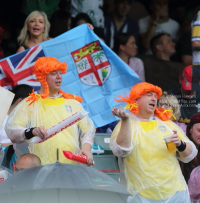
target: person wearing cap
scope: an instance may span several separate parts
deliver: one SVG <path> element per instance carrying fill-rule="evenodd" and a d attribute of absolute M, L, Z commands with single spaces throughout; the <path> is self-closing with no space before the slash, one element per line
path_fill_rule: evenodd
<path fill-rule="evenodd" d="M 47 140 L 41 143 L 35 144 L 31 143 L 31 138 L 36 137 L 40 137 L 43 141 L 47 135 L 47 129 L 48 129 L 57 124 L 63 120 L 79 111 L 84 110 L 80 102 L 84 99 L 79 96 L 67 93 L 61 90 L 62 80 L 62 74 L 66 74 L 67 66 L 65 62 L 61 63 L 58 59 L 51 57 L 41 57 L 36 62 L 34 66 L 34 73 L 42 85 L 38 92 L 34 92 L 26 99 L 19 104 L 12 112 L 9 116 L 5 127 L 6 133 L 13 143 L 19 143 L 28 142 L 30 153 L 37 155 L 41 159 L 42 165 L 46 164 L 55 163 L 57 160 L 57 151 L 59 151 L 59 161 L 62 163 L 76 164 L 77 163 L 67 159 L 63 156 L 62 150 L 66 150 L 86 155 L 88 158 L 88 165 L 93 164 L 93 157 L 90 151 L 92 147 L 95 133 L 95 128 L 91 119 L 87 116 L 75 124 L 71 126 Z"/>
<path fill-rule="evenodd" d="M 195 14 L 194 19 L 192 23 L 192 39 L 191 37 L 192 45 L 192 50 L 193 48 L 192 57 L 192 63 L 193 67 L 196 67 L 200 72 L 200 10 Z"/>
<path fill-rule="evenodd" d="M 199 86 L 200 78 L 200 71 L 196 68 L 191 65 L 186 67 L 185 67 L 181 74 L 179 79 L 180 85 L 172 89 L 167 91 L 168 94 L 172 94 L 178 98 L 176 99 L 178 99 L 181 111 L 181 116 L 179 122 L 182 122 L 187 124 L 189 123 L 192 116 L 193 115 L 198 112 L 198 107 L 200 103 L 200 90 Z"/>
<path fill-rule="evenodd" d="M 194 143 L 198 150 L 198 154 L 197 155 L 191 162 L 187 163 L 181 163 L 181 168 L 186 181 L 187 182 L 189 181 L 190 175 L 192 171 L 195 167 L 200 166 L 200 152 L 199 148 L 200 144 L 200 113 L 196 113 L 198 114 L 194 114 L 191 119 L 190 122 L 187 127 L 186 132 L 187 137 Z"/>
<path fill-rule="evenodd" d="M 120 175 L 120 181 L 132 195 L 132 202 L 137 203 L 173 203 L 190 202 L 190 199 L 186 183 L 182 174 L 178 160 L 185 162 L 191 161 L 197 155 L 197 150 L 195 146 L 187 137 L 181 129 L 174 122 L 170 120 L 171 112 L 163 108 L 157 109 L 157 101 L 162 95 L 162 90 L 157 86 L 147 83 L 138 83 L 131 90 L 130 95 L 120 96 L 121 98 L 116 102 L 124 102 L 128 103 L 126 108 L 130 109 L 130 113 L 127 113 L 124 109 L 113 108 L 113 114 L 121 119 L 121 120 L 115 128 L 111 137 L 110 146 L 114 154 L 119 157 Z M 167 148 L 165 141 L 166 135 L 170 141 L 174 143 L 174 152 L 170 153 Z"/>

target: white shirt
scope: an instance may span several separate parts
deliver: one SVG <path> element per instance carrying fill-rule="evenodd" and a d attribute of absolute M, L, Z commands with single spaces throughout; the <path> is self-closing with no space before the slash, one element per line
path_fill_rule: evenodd
<path fill-rule="evenodd" d="M 165 33 L 169 33 L 172 39 L 177 41 L 179 38 L 180 25 L 175 21 L 169 18 L 169 20 L 168 21 L 161 24 L 157 24 L 156 31 L 155 35 L 165 32 Z M 150 15 L 139 20 L 138 22 L 140 33 L 141 34 L 147 32 L 149 28 L 152 21 Z"/>

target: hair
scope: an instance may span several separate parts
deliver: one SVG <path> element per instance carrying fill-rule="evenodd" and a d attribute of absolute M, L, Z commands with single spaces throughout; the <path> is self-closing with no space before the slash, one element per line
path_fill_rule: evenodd
<path fill-rule="evenodd" d="M 23 99 L 29 96 L 29 94 L 31 94 L 33 88 L 31 86 L 24 84 L 20 84 L 22 85 L 18 85 L 14 87 L 11 91 L 11 92 L 15 94 L 14 98 L 11 105 L 13 105 L 17 100 L 21 98 L 22 99 Z"/>
<path fill-rule="evenodd" d="M 46 76 L 50 73 L 57 70 L 61 70 L 62 72 L 62 74 L 66 74 L 66 70 L 68 66 L 67 66 L 66 62 L 61 63 L 57 58 L 49 57 L 40 57 L 36 62 L 34 66 L 34 73 L 40 82 L 44 85 L 45 93 L 40 95 L 43 98 L 47 98 L 49 94 L 50 93 L 48 84 L 46 80 Z"/>
<path fill-rule="evenodd" d="M 44 18 L 45 29 L 44 32 L 43 40 L 46 41 L 50 38 L 49 37 L 50 24 L 48 20 L 47 16 L 44 12 L 38 11 L 34 11 L 29 14 L 29 15 L 26 19 L 24 23 L 24 27 L 23 27 L 17 40 L 18 40 L 19 44 L 22 45 L 27 45 L 27 44 L 30 39 L 30 35 L 28 29 L 28 25 L 32 19 L 33 19 L 39 15 L 42 15 Z"/>
<path fill-rule="evenodd" d="M 182 172 L 186 181 L 187 183 L 190 177 L 190 175 L 192 171 L 195 167 L 200 166 L 200 150 L 198 150 L 197 158 L 192 160 L 191 162 L 187 163 L 181 163 L 181 166 Z M 192 137 L 192 135 L 190 131 L 194 125 L 195 124 L 200 123 L 200 113 L 197 113 L 195 114 L 191 117 L 190 122 L 187 127 L 186 132 L 187 137 L 197 146 L 195 147 L 199 147 L 197 145 L 197 143 L 195 143 Z"/>
<path fill-rule="evenodd" d="M 169 95 L 166 94 L 162 95 L 162 96 L 158 102 L 159 103 L 161 101 L 165 101 L 172 107 L 174 116 L 176 117 L 176 121 L 177 121 L 179 120 L 181 115 L 179 103 L 177 99 L 174 95 Z"/>
<path fill-rule="evenodd" d="M 50 92 L 48 84 L 46 78 L 46 76 L 50 73 L 54 71 L 61 70 L 62 72 L 62 74 L 66 74 L 66 71 L 68 67 L 68 66 L 65 61 L 61 63 L 57 58 L 51 57 L 40 57 L 36 62 L 34 66 L 34 73 L 40 82 L 44 87 L 44 94 L 40 94 L 40 96 L 43 100 L 44 99 L 48 97 Z M 63 92 L 65 91 L 59 90 L 59 94 L 60 92 L 64 98 L 69 99 L 75 99 L 80 102 L 84 101 L 83 100 L 82 97 L 67 93 Z M 38 96 L 34 93 L 32 93 L 28 99 L 25 101 L 31 101 L 30 105 L 36 101 L 38 100 Z"/>
<path fill-rule="evenodd" d="M 132 35 L 134 38 L 134 35 L 130 33 L 121 33 L 117 35 L 116 36 L 114 40 L 114 50 L 117 55 L 119 53 L 120 45 L 124 45 L 125 46 Z"/>
<path fill-rule="evenodd" d="M 57 11 L 52 15 L 51 19 L 51 23 L 50 36 L 53 37 L 53 38 L 58 36 L 64 33 L 69 30 L 68 27 L 68 21 L 71 17 L 69 13 L 64 10 L 59 10 Z"/>
<path fill-rule="evenodd" d="M 89 14 L 84 13 L 81 13 L 77 14 L 75 18 L 73 20 L 73 25 L 72 26 L 73 28 L 76 27 L 79 20 L 85 20 L 87 24 L 88 23 L 89 23 L 93 25 L 92 21 L 88 15 Z"/>
<path fill-rule="evenodd" d="M 157 51 L 157 47 L 155 46 L 159 45 L 162 45 L 163 43 L 162 38 L 161 40 L 162 37 L 167 35 L 168 36 L 170 37 L 171 36 L 167 33 L 161 33 L 156 35 L 151 39 L 150 43 L 150 47 L 154 55 L 155 55 Z"/>
<path fill-rule="evenodd" d="M 139 112 L 139 108 L 141 108 L 137 105 L 133 105 L 136 104 L 136 100 L 148 93 L 150 92 L 154 92 L 158 94 L 158 98 L 160 98 L 162 95 L 162 89 L 159 87 L 152 84 L 145 82 L 144 82 L 136 84 L 132 89 L 131 88 L 130 95 L 125 95 L 124 97 L 122 96 L 118 96 L 122 99 L 115 99 L 115 101 L 120 102 L 126 102 L 131 105 L 132 105 L 130 111 L 131 112 L 137 115 Z M 159 108 L 156 108 L 154 114 L 159 118 L 164 121 L 166 121 L 170 119 L 171 117 L 171 113 L 167 111 L 166 112 L 164 108 L 157 109 Z"/>

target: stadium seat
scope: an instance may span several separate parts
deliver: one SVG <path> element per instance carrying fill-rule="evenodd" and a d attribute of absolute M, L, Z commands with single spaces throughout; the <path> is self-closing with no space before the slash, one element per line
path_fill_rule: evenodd
<path fill-rule="evenodd" d="M 108 171 L 113 170 L 115 170 L 113 171 L 119 170 L 117 157 L 116 157 L 113 155 L 93 155 L 94 157 L 94 164 L 95 162 L 94 168 L 98 169 L 99 170 L 105 170 L 103 171 L 110 170 Z"/>
<path fill-rule="evenodd" d="M 111 134 L 107 133 L 97 133 L 95 134 L 94 143 L 99 145 L 103 148 L 105 152 L 104 154 L 112 154 L 112 152 L 110 148 L 110 140 Z"/>

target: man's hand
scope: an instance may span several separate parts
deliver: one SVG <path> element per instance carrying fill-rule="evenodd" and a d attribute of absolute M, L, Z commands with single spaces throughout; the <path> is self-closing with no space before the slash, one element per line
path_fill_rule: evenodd
<path fill-rule="evenodd" d="M 127 111 L 123 110 L 121 105 L 120 104 L 120 109 L 119 109 L 115 107 L 114 107 L 112 111 L 113 115 L 118 117 L 122 119 L 123 120 L 127 120 L 129 118 L 129 114 L 125 112 Z"/>
<path fill-rule="evenodd" d="M 44 126 L 39 126 L 41 127 L 37 127 L 33 129 L 32 134 L 35 136 L 39 137 L 43 140 L 45 140 L 45 138 L 48 134 L 47 131 Z"/>
<path fill-rule="evenodd" d="M 177 147 L 181 145 L 181 141 L 178 135 L 176 130 L 172 131 L 175 133 L 170 137 L 170 141 L 174 142 L 175 143 Z"/>
<path fill-rule="evenodd" d="M 93 156 L 91 150 L 91 145 L 89 143 L 85 143 L 82 148 L 80 152 L 80 154 L 84 155 L 88 157 L 88 164 L 86 165 L 91 166 L 93 163 Z"/>

